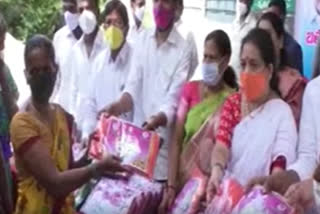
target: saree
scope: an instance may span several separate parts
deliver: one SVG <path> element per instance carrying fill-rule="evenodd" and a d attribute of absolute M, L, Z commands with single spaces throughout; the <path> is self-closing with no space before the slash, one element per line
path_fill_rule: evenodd
<path fill-rule="evenodd" d="M 224 85 L 222 91 L 209 97 L 202 102 L 196 105 L 189 111 L 186 122 L 185 127 L 185 138 L 183 144 L 183 148 L 182 153 L 180 158 L 179 171 L 179 182 L 180 189 L 185 184 L 190 177 L 192 172 L 195 167 L 199 167 L 200 170 L 205 174 L 210 174 L 210 162 L 211 152 L 214 144 L 215 132 L 216 126 L 218 121 L 220 109 L 224 101 L 234 90 L 225 85 Z"/>
<path fill-rule="evenodd" d="M 27 112 L 19 112 L 13 119 L 11 125 L 11 133 L 17 170 L 18 172 L 18 197 L 15 212 L 15 214 L 29 213 L 40 214 L 53 214 L 58 213 L 65 214 L 69 214 L 73 213 L 73 198 L 71 195 L 65 198 L 55 199 L 48 194 L 47 192 L 29 172 L 25 167 L 20 157 L 31 145 L 40 141 L 49 147 L 51 157 L 59 171 L 64 171 L 68 169 L 71 163 L 72 158 L 71 149 L 71 133 L 69 116 L 58 106 L 55 106 L 55 115 L 54 126 L 51 128 L 47 126 Z"/>

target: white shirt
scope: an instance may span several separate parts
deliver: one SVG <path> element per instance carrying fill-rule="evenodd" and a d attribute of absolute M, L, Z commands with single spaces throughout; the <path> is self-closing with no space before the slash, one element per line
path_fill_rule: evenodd
<path fill-rule="evenodd" d="M 320 116 L 319 112 L 320 100 L 320 77 L 318 77 L 311 81 L 307 86 L 304 93 L 302 109 L 300 124 L 300 132 L 298 150 L 298 158 L 296 162 L 292 165 L 288 167 L 288 170 L 295 170 L 299 175 L 301 180 L 312 178 L 314 172 L 317 166 L 320 162 Z"/>
<path fill-rule="evenodd" d="M 231 36 L 232 53 L 231 60 L 231 64 L 236 73 L 236 74 L 238 78 L 241 70 L 240 59 L 240 52 L 242 39 L 247 35 L 249 31 L 256 27 L 256 25 L 257 21 L 255 16 L 251 13 L 249 13 L 249 14 L 244 21 L 245 22 L 241 22 L 239 18 L 238 18 L 234 21 L 232 29 L 233 29 L 233 32 Z"/>
<path fill-rule="evenodd" d="M 126 42 L 120 51 L 115 61 L 111 60 L 111 52 L 109 48 L 105 49 L 95 60 L 92 66 L 92 70 L 95 72 L 93 80 L 90 87 L 88 96 L 85 100 L 83 107 L 83 111 L 85 116 L 82 126 L 82 132 L 84 137 L 88 137 L 92 133 L 96 127 L 98 113 L 105 107 L 110 104 L 119 99 L 125 87 L 128 77 L 133 54 L 133 50 L 130 44 Z M 125 119 L 130 120 L 130 116 L 126 115 Z"/>
<path fill-rule="evenodd" d="M 272 162 L 276 160 L 279 156 L 285 156 L 287 164 L 291 164 L 295 161 L 296 155 L 297 137 L 297 130 L 293 115 L 291 110 L 287 103 L 280 99 L 272 99 L 254 111 L 243 119 L 235 128 L 233 134 L 231 150 L 231 157 L 230 162 L 228 165 L 228 170 L 242 185 L 246 185 L 248 181 L 254 177 L 266 176 L 269 175 Z"/>
<path fill-rule="evenodd" d="M 53 43 L 55 49 L 56 59 L 56 61 L 59 66 L 59 74 L 56 81 L 55 88 L 53 94 L 51 98 L 52 101 L 58 103 L 65 108 L 67 108 L 67 97 L 62 95 L 64 95 L 64 91 L 59 90 L 63 81 L 68 82 L 70 81 L 70 76 L 71 76 L 70 72 L 66 67 L 66 63 L 68 59 L 70 53 L 73 47 L 76 43 L 78 41 L 70 29 L 66 26 L 64 26 L 54 34 Z"/>
<path fill-rule="evenodd" d="M 128 42 L 134 46 L 136 45 L 139 40 L 139 37 L 146 31 L 145 27 L 141 24 L 142 25 L 138 28 L 136 24 L 135 24 L 130 27 L 129 32 L 127 38 Z"/>
<path fill-rule="evenodd" d="M 175 25 L 178 31 L 184 38 L 187 42 L 191 49 L 191 53 L 190 68 L 188 76 L 188 79 L 190 79 L 193 75 L 199 63 L 197 47 L 195 40 L 194 34 L 193 33 L 187 25 L 180 19 L 180 20 L 175 23 Z"/>
<path fill-rule="evenodd" d="M 136 124 L 140 126 L 141 124 L 152 116 L 162 112 L 166 115 L 168 122 L 167 127 L 157 130 L 165 141 L 161 147 L 156 166 L 155 175 L 156 179 L 167 179 L 168 155 L 168 141 L 169 131 L 172 125 L 174 118 L 178 102 L 178 97 L 182 86 L 187 79 L 190 63 L 191 52 L 185 39 L 177 32 L 176 28 L 173 28 L 169 35 L 168 39 L 158 47 L 155 35 L 155 29 L 147 31 L 143 34 L 139 43 L 139 48 L 135 53 L 132 71 L 130 72 L 128 82 L 125 89 L 132 97 L 134 102 L 134 108 L 139 108 L 141 115 L 134 115 L 134 120 Z"/>
<path fill-rule="evenodd" d="M 68 92 L 68 85 L 71 85 L 71 87 L 68 100 L 70 101 L 68 110 L 75 118 L 78 127 L 81 127 L 82 121 L 85 116 L 82 113 L 82 106 L 85 98 L 89 90 L 89 87 L 92 83 L 93 74 L 92 65 L 95 60 L 99 54 L 103 52 L 107 47 L 106 43 L 104 41 L 103 36 L 101 31 L 99 30 L 96 37 L 94 42 L 92 51 L 89 57 L 88 55 L 83 36 L 75 45 L 69 57 L 67 66 L 71 73 L 71 82 L 65 82 L 62 88 L 66 88 Z"/>

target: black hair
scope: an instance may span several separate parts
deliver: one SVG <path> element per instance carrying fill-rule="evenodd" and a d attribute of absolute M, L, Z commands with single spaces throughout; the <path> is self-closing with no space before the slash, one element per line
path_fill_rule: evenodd
<path fill-rule="evenodd" d="M 266 21 L 270 22 L 278 37 L 279 38 L 284 37 L 285 33 L 284 24 L 281 18 L 276 15 L 276 14 L 269 12 L 264 14 L 260 17 L 260 18 L 257 23 L 257 28 L 261 22 L 262 21 Z M 280 59 L 279 66 L 282 67 L 286 66 L 287 64 L 287 60 L 286 53 L 284 48 L 282 48 L 280 52 Z"/>
<path fill-rule="evenodd" d="M 0 36 L 4 35 L 7 31 L 7 24 L 5 19 L 3 15 L 0 13 Z"/>
<path fill-rule="evenodd" d="M 228 36 L 224 31 L 220 30 L 216 30 L 210 33 L 209 33 L 205 39 L 205 42 L 212 40 L 213 40 L 221 56 L 228 56 L 230 57 L 232 53 L 230 40 Z M 232 88 L 238 89 L 238 87 L 236 75 L 234 70 L 229 66 L 228 67 L 224 73 L 223 78 L 224 81 Z"/>
<path fill-rule="evenodd" d="M 114 11 L 115 11 L 119 14 L 122 19 L 124 23 L 127 28 L 129 27 L 129 20 L 127 10 L 125 5 L 119 0 L 111 0 L 106 4 L 103 12 L 101 17 L 103 20 L 107 16 Z"/>
<path fill-rule="evenodd" d="M 184 6 L 184 0 L 177 0 L 177 4 L 183 8 Z"/>
<path fill-rule="evenodd" d="M 52 43 L 50 40 L 50 39 L 43 35 L 35 35 L 28 39 L 26 43 L 25 48 L 24 56 L 25 64 L 27 64 L 27 60 L 28 56 L 33 50 L 38 48 L 43 49 L 44 49 L 46 53 L 47 53 L 50 60 L 54 65 L 56 65 L 55 60 L 55 51 Z"/>
<path fill-rule="evenodd" d="M 271 0 L 268 6 L 269 8 L 272 7 L 278 7 L 280 11 L 283 15 L 283 17 L 286 17 L 287 13 L 286 3 L 285 0 Z"/>
<path fill-rule="evenodd" d="M 241 48 L 241 53 L 242 55 L 244 45 L 250 43 L 254 45 L 259 51 L 261 57 L 265 64 L 266 65 L 272 65 L 274 69 L 270 82 L 270 88 L 272 89 L 279 94 L 278 85 L 278 79 L 275 58 L 275 50 L 271 36 L 268 32 L 262 29 L 256 28 L 254 28 L 246 35 L 242 41 Z"/>
<path fill-rule="evenodd" d="M 99 0 L 77 0 L 77 4 L 79 4 L 79 2 L 84 1 L 91 2 L 89 3 L 94 3 L 94 5 L 96 8 L 99 15 L 100 10 L 99 9 Z"/>

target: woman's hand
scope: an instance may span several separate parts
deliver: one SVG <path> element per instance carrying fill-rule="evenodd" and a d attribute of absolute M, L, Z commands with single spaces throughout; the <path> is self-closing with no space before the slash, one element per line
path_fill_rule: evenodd
<path fill-rule="evenodd" d="M 221 183 L 222 180 L 224 175 L 224 171 L 222 167 L 217 166 L 219 165 L 214 165 L 216 166 L 213 166 L 211 176 L 209 180 L 208 186 L 207 190 L 206 195 L 207 204 L 210 204 L 211 200 L 212 201 L 216 194 L 219 194 L 219 190 Z"/>
<path fill-rule="evenodd" d="M 95 164 L 97 164 L 96 166 L 98 174 L 97 176 L 105 176 L 114 178 L 125 177 L 125 178 L 131 175 L 131 170 L 121 164 L 122 159 L 114 155 L 110 155 L 108 154 L 100 161 Z"/>
<path fill-rule="evenodd" d="M 122 114 L 122 110 L 120 102 L 115 102 L 107 106 L 100 111 L 98 115 L 98 120 L 101 116 L 108 117 L 106 118 L 113 116 L 117 117 L 121 115 Z"/>
<path fill-rule="evenodd" d="M 310 179 L 308 180 L 302 181 L 302 182 L 291 185 L 285 195 L 285 196 L 287 199 L 289 204 L 294 207 L 301 207 L 306 210 L 312 206 L 314 202 L 314 198 L 313 189 L 314 188 L 312 179 Z"/>
<path fill-rule="evenodd" d="M 164 196 L 163 197 L 160 205 L 158 209 L 158 214 L 167 214 L 169 210 L 173 205 L 175 200 L 176 194 L 176 190 L 172 188 L 166 188 L 164 192 Z"/>

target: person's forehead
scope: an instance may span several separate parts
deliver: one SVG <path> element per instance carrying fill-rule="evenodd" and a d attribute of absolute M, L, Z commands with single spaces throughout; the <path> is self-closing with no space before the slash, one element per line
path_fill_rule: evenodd
<path fill-rule="evenodd" d="M 43 49 L 45 48 L 33 48 L 35 49 L 31 50 L 27 57 L 27 65 L 34 67 L 42 67 L 48 65 L 49 61 L 49 57 L 47 52 Z"/>
<path fill-rule="evenodd" d="M 121 15 L 119 14 L 117 10 L 113 10 L 111 13 L 106 16 L 106 20 L 117 20 L 122 21 Z"/>

